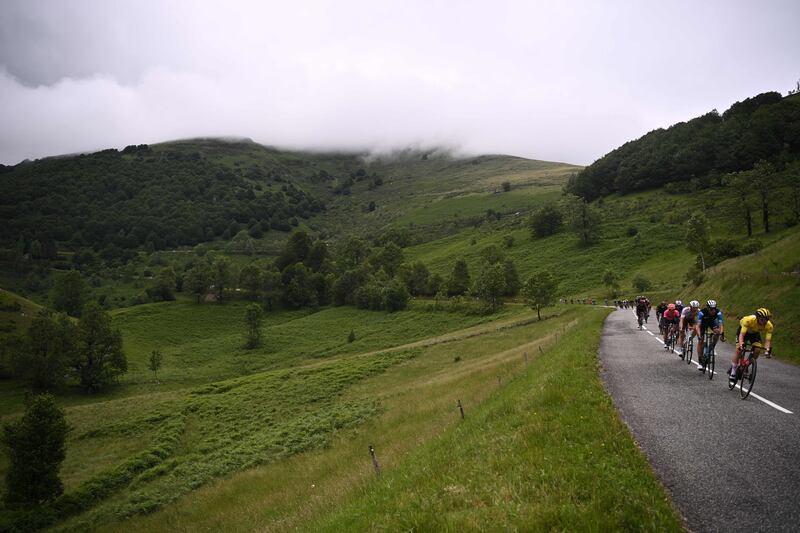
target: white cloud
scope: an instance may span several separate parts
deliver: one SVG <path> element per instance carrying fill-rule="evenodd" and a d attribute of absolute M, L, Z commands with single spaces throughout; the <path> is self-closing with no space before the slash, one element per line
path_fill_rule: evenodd
<path fill-rule="evenodd" d="M 793 2 L 750 3 L 708 2 L 697 8 L 691 3 L 619 2 L 409 2 L 397 3 L 323 1 L 266 5 L 260 2 L 104 2 L 100 0 L 19 2 L 0 3 L 0 162 L 186 137 L 221 135 L 247 136 L 265 144 L 297 148 L 388 148 L 414 144 L 456 145 L 473 152 L 496 152 L 586 164 L 614 147 L 653 128 L 668 125 L 767 90 L 787 90 L 799 75 L 792 52 L 800 48 L 800 36 L 791 28 L 800 10 Z"/>

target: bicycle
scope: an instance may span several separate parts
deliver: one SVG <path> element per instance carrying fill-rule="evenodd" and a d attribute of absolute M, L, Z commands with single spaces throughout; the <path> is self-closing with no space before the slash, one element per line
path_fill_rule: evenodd
<path fill-rule="evenodd" d="M 686 335 L 684 342 L 683 349 L 683 356 L 687 364 L 691 364 L 693 356 L 694 344 L 694 337 L 693 332 L 687 330 Z"/>
<path fill-rule="evenodd" d="M 677 327 L 674 323 L 669 326 L 669 330 L 667 338 L 667 346 L 664 348 L 675 354 L 675 347 L 677 342 L 678 334 Z"/>
<path fill-rule="evenodd" d="M 638 328 L 641 330 L 645 321 L 644 317 L 644 313 L 640 312 L 637 313 Z"/>
<path fill-rule="evenodd" d="M 713 380 L 715 364 L 715 346 L 714 339 L 715 335 L 713 330 L 709 330 L 705 333 L 704 340 L 704 354 L 701 355 L 699 360 L 700 364 L 705 366 L 705 370 L 708 374 L 708 379 Z"/>
<path fill-rule="evenodd" d="M 739 383 L 741 399 L 745 399 L 749 396 L 754 384 L 757 372 L 757 361 L 758 355 L 755 348 L 761 346 L 755 346 L 751 344 L 746 344 L 742 349 L 738 367 L 734 381 L 728 383 L 730 391 Z"/>

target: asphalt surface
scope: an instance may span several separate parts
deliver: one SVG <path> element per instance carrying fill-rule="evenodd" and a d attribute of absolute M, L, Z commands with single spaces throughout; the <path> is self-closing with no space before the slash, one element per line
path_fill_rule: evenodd
<path fill-rule="evenodd" d="M 717 343 L 716 374 L 711 382 L 696 364 L 687 365 L 678 355 L 664 350 L 654 313 L 644 331 L 638 329 L 635 316 L 631 310 L 617 310 L 607 317 L 600 348 L 604 382 L 621 415 L 683 516 L 688 529 L 695 532 L 772 531 L 800 531 L 800 368 L 773 359 L 759 358 L 756 380 L 750 396 L 742 401 L 738 389 L 728 390 L 726 373 L 733 351 L 732 343 Z M 755 393 L 773 405 L 757 399 Z"/>

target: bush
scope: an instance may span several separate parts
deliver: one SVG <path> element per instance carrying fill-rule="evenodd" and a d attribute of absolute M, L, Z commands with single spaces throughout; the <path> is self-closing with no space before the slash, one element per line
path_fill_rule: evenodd
<path fill-rule="evenodd" d="M 638 228 L 633 226 L 631 226 L 626 229 L 627 236 L 632 237 L 638 234 Z"/>
<path fill-rule="evenodd" d="M 652 288 L 652 284 L 650 280 L 641 273 L 637 273 L 633 279 L 633 286 L 638 292 L 642 293 L 647 291 Z"/>
<path fill-rule="evenodd" d="M 563 223 L 563 214 L 555 204 L 548 204 L 535 212 L 529 219 L 529 225 L 534 237 L 541 238 L 554 234 L 559 231 Z"/>
<path fill-rule="evenodd" d="M 741 254 L 745 255 L 754 253 L 760 251 L 763 247 L 763 242 L 756 240 L 752 240 L 745 243 L 741 248 Z"/>

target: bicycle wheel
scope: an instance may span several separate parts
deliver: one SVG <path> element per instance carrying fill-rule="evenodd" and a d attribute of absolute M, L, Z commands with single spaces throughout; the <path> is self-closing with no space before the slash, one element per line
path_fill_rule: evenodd
<path fill-rule="evenodd" d="M 741 398 L 744 399 L 748 397 L 752 389 L 756 377 L 757 365 L 757 359 L 751 358 L 749 365 L 742 374 L 740 385 L 740 390 Z"/>
<path fill-rule="evenodd" d="M 685 344 L 686 347 L 684 351 L 684 357 L 687 364 L 691 364 L 693 355 L 693 350 L 694 346 L 693 340 L 687 332 L 687 340 Z"/>
<path fill-rule="evenodd" d="M 708 344 L 708 351 L 706 359 L 706 371 L 709 380 L 713 380 L 715 364 L 715 347 L 710 343 L 714 341 L 713 340 Z"/>

